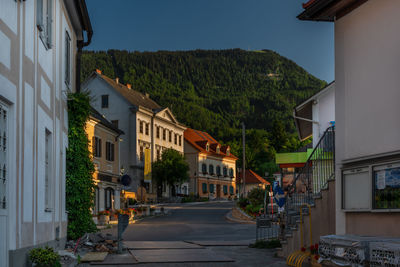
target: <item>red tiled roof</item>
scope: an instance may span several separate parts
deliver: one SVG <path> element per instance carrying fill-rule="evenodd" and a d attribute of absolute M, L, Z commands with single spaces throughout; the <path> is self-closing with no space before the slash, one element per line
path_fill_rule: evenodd
<path fill-rule="evenodd" d="M 187 128 L 184 133 L 184 139 L 196 149 L 201 152 L 215 156 L 232 158 L 233 159 L 238 159 L 234 155 L 230 153 L 228 156 L 226 153 L 228 146 L 222 146 L 211 136 L 207 133 L 202 131 L 196 130 L 189 128 Z M 217 153 L 216 149 L 219 144 L 220 148 L 221 146 L 220 153 Z M 209 151 L 206 150 L 206 146 L 208 142 L 209 146 Z"/>
<path fill-rule="evenodd" d="M 302 4 L 303 9 L 306 9 L 307 8 L 315 2 L 315 0 L 310 0 L 307 2 Z"/>
<path fill-rule="evenodd" d="M 247 184 L 263 184 L 270 185 L 270 183 L 261 177 L 253 171 L 249 169 L 246 169 L 245 177 L 246 183 Z M 236 180 L 237 184 L 240 184 L 242 179 L 242 172 L 239 172 Z"/>

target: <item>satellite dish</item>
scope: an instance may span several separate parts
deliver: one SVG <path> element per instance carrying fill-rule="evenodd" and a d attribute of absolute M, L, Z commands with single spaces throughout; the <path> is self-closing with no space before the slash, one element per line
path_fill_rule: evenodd
<path fill-rule="evenodd" d="M 125 174 L 125 176 L 124 174 L 121 178 L 121 184 L 125 186 L 126 186 L 130 185 L 132 180 L 130 176 Z"/>

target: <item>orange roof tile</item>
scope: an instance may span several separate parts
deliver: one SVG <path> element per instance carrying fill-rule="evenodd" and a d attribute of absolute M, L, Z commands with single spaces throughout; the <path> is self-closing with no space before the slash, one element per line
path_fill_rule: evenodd
<path fill-rule="evenodd" d="M 246 169 L 245 177 L 246 183 L 247 184 L 258 184 L 262 183 L 263 184 L 270 185 L 270 183 L 261 177 L 253 171 L 249 169 Z M 237 177 L 239 178 L 237 179 L 236 180 L 237 184 L 240 184 L 242 179 L 242 172 L 239 172 Z"/>
<path fill-rule="evenodd" d="M 188 128 L 187 128 L 184 133 L 184 139 L 196 149 L 201 152 L 215 156 L 232 158 L 233 159 L 238 159 L 232 154 L 230 152 L 228 156 L 227 151 L 227 150 L 229 146 L 221 146 L 221 144 L 216 141 L 212 136 L 205 132 Z M 217 148 L 218 144 L 220 147 L 220 153 L 217 153 Z M 208 142 L 209 147 L 209 151 L 206 150 L 206 146 Z"/>

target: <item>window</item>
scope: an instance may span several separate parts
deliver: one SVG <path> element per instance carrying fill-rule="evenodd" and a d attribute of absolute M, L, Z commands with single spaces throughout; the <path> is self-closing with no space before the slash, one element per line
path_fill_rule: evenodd
<path fill-rule="evenodd" d="M 114 149 L 115 145 L 114 144 L 110 142 L 106 142 L 106 160 L 110 161 L 114 161 Z"/>
<path fill-rule="evenodd" d="M 207 165 L 203 163 L 202 166 L 202 170 L 203 174 L 206 174 L 207 172 Z"/>
<path fill-rule="evenodd" d="M 209 187 L 210 193 L 214 193 L 214 184 L 210 184 Z"/>
<path fill-rule="evenodd" d="M 166 140 L 166 129 L 163 129 L 163 140 Z"/>
<path fill-rule="evenodd" d="M 65 82 L 68 87 L 70 86 L 71 82 L 71 39 L 67 31 L 65 33 Z"/>
<path fill-rule="evenodd" d="M 169 142 L 172 142 L 172 131 L 169 131 Z"/>
<path fill-rule="evenodd" d="M 143 133 L 143 122 L 141 121 L 139 121 L 139 129 L 140 127 L 139 132 L 142 133 Z"/>
<path fill-rule="evenodd" d="M 230 177 L 234 177 L 234 173 L 233 168 L 230 168 L 229 171 L 229 175 Z"/>
<path fill-rule="evenodd" d="M 217 146 L 216 149 L 216 153 L 219 154 L 220 154 L 220 146 Z"/>
<path fill-rule="evenodd" d="M 142 146 L 140 146 L 140 151 L 139 160 L 142 161 L 144 160 L 144 147 Z"/>
<path fill-rule="evenodd" d="M 157 152 L 157 160 L 160 160 L 161 156 L 160 150 L 158 148 L 156 154 Z"/>
<path fill-rule="evenodd" d="M 174 144 L 177 145 L 177 134 L 175 134 L 174 139 Z"/>
<path fill-rule="evenodd" d="M 146 123 L 145 130 L 145 134 L 148 135 L 149 135 L 149 123 Z"/>
<path fill-rule="evenodd" d="M 223 185 L 223 191 L 224 195 L 227 195 L 228 193 L 228 186 L 227 185 Z"/>
<path fill-rule="evenodd" d="M 104 190 L 105 196 L 105 209 L 108 210 L 113 209 L 114 207 L 114 190 L 111 188 L 107 188 Z"/>
<path fill-rule="evenodd" d="M 101 96 L 102 100 L 101 107 L 104 108 L 108 108 L 109 106 L 109 96 L 107 95 L 103 95 Z"/>
<path fill-rule="evenodd" d="M 45 186 L 45 210 L 47 211 L 51 211 L 51 191 L 52 193 L 51 186 L 51 173 L 52 145 L 52 137 L 51 132 L 46 129 L 45 132 L 45 178 L 44 182 Z"/>
<path fill-rule="evenodd" d="M 234 193 L 234 187 L 232 186 L 229 187 L 230 195 L 233 195 Z"/>
<path fill-rule="evenodd" d="M 93 147 L 93 156 L 96 157 L 101 157 L 101 139 L 97 137 L 93 137 L 92 145 Z"/>
<path fill-rule="evenodd" d="M 203 193 L 207 193 L 207 184 L 206 183 L 202 183 L 202 191 Z"/>
<path fill-rule="evenodd" d="M 118 128 L 119 122 L 118 120 L 112 120 L 111 122 L 114 127 Z"/>
<path fill-rule="evenodd" d="M 39 36 L 46 48 L 46 49 L 50 49 L 52 45 L 51 43 L 52 39 L 52 8 L 53 0 L 37 0 L 37 27 L 39 31 Z"/>
<path fill-rule="evenodd" d="M 223 167 L 223 174 L 225 177 L 228 176 L 227 169 L 227 167 Z"/>
<path fill-rule="evenodd" d="M 219 177 L 221 174 L 221 168 L 218 164 L 216 167 L 216 173 Z"/>
<path fill-rule="evenodd" d="M 7 197 L 8 199 L 7 193 L 8 167 L 8 147 L 7 143 L 8 139 L 8 109 L 0 101 L 0 209 L 6 209 L 7 205 Z"/>
<path fill-rule="evenodd" d="M 212 175 L 214 174 L 214 166 L 210 164 L 209 167 L 209 174 Z"/>
<path fill-rule="evenodd" d="M 182 144 L 182 136 L 180 134 L 179 139 L 179 146 L 183 145 Z"/>
<path fill-rule="evenodd" d="M 160 127 L 157 127 L 156 130 L 156 137 L 159 138 L 160 138 Z"/>
<path fill-rule="evenodd" d="M 94 203 L 93 209 L 92 211 L 93 215 L 97 215 L 99 211 L 99 189 L 96 185 L 94 192 L 95 190 L 94 195 L 94 201 L 93 205 Z"/>
<path fill-rule="evenodd" d="M 373 209 L 400 209 L 400 163 L 395 164 L 389 164 L 373 167 L 373 180 L 374 184 L 373 189 Z"/>
<path fill-rule="evenodd" d="M 342 181 L 343 189 L 343 208 L 347 210 L 366 210 L 370 209 L 371 205 L 371 180 L 368 166 L 363 168 L 355 168 L 343 171 L 343 183 Z M 353 189 L 357 188 L 357 190 Z"/>
<path fill-rule="evenodd" d="M 209 151 L 209 144 L 207 142 L 206 147 L 206 151 Z"/>

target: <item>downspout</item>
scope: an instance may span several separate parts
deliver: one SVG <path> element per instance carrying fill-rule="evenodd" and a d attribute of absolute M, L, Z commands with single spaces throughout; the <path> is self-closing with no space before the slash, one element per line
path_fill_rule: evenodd
<path fill-rule="evenodd" d="M 76 0 L 76 5 L 79 10 L 80 14 L 80 18 L 83 25 L 84 26 L 82 32 L 82 38 L 84 40 L 84 36 L 83 31 L 86 31 L 87 35 L 87 40 L 85 43 L 83 40 L 79 40 L 77 42 L 77 46 L 78 50 L 76 56 L 76 92 L 80 93 L 81 89 L 80 87 L 81 65 L 81 60 L 82 48 L 89 45 L 91 41 L 93 34 L 93 30 L 91 25 L 85 0 Z"/>

